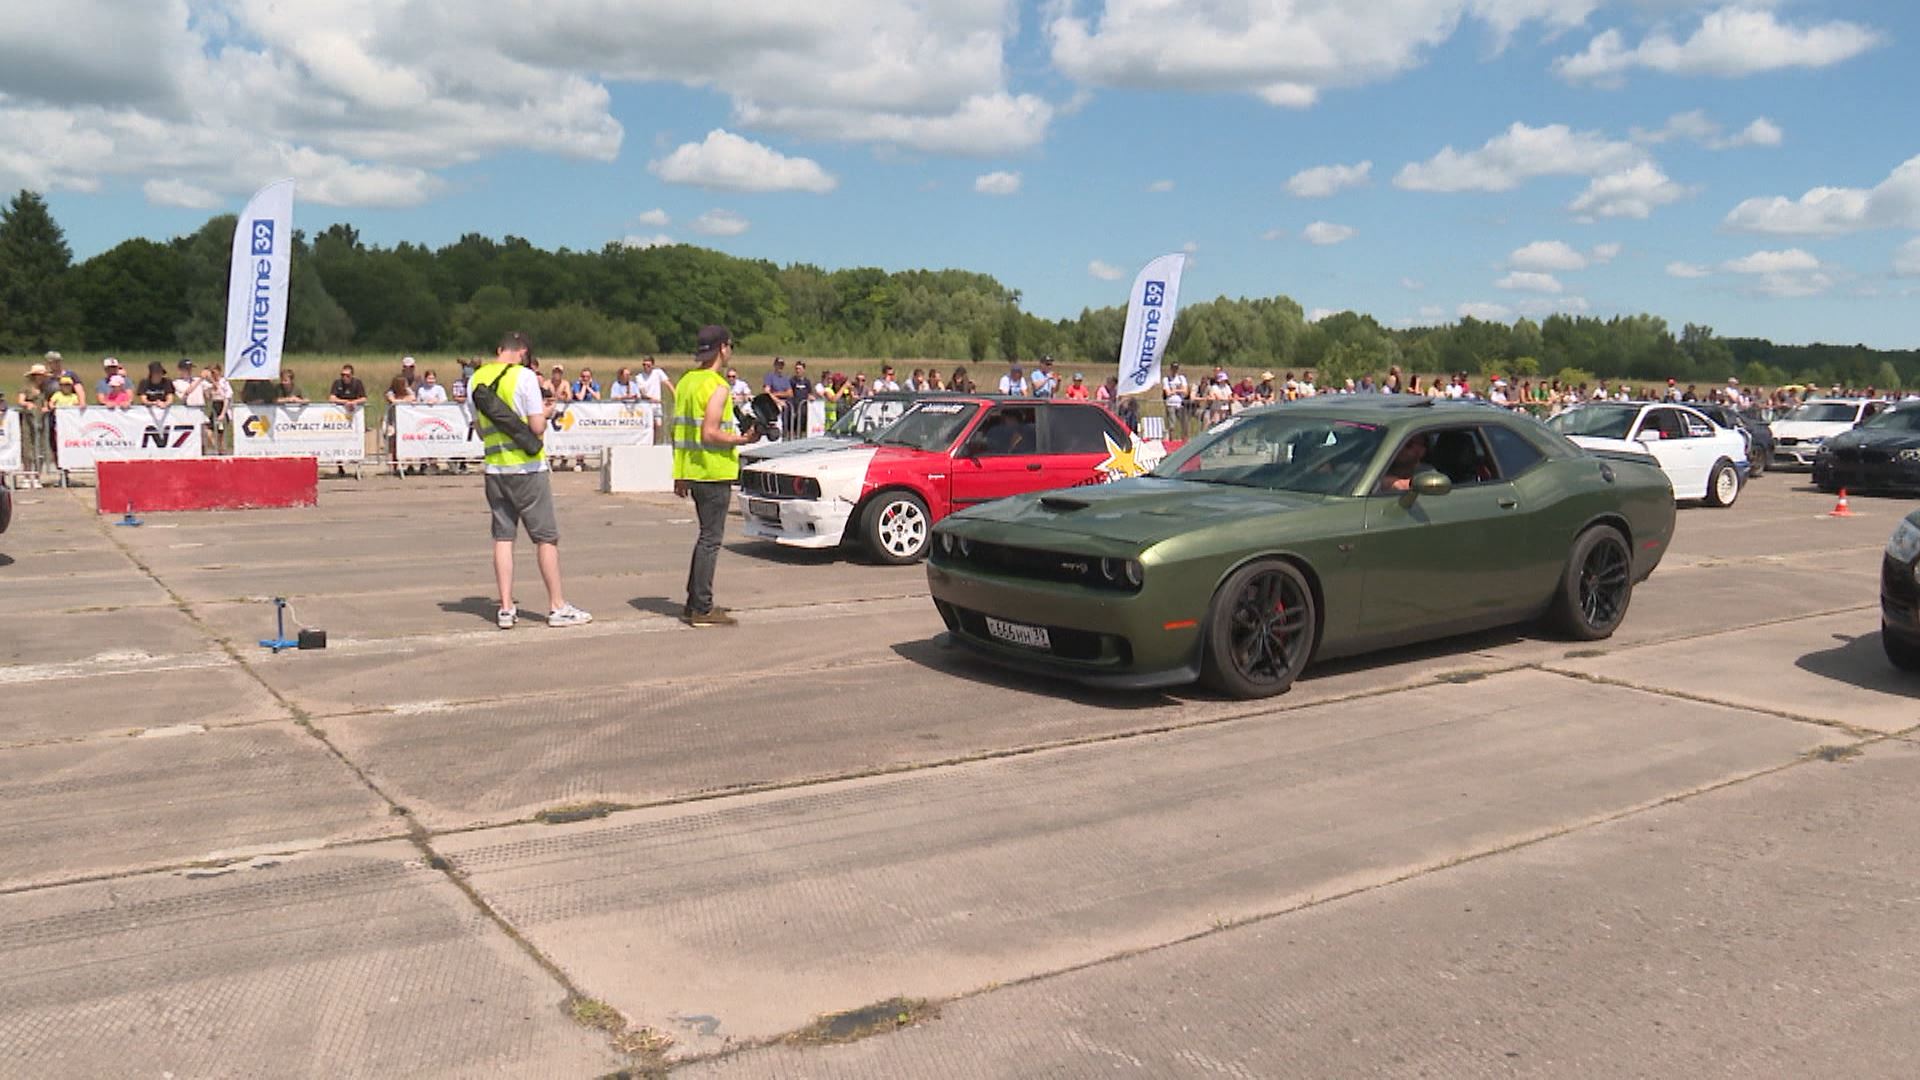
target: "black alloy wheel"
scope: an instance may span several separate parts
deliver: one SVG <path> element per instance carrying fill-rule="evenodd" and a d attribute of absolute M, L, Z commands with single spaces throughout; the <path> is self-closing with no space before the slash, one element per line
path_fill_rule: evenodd
<path fill-rule="evenodd" d="M 1599 640 L 1610 636 L 1623 620 L 1631 600 L 1632 578 L 1631 553 L 1621 533 L 1603 524 L 1589 530 L 1576 541 L 1554 607 L 1554 622 L 1568 635 L 1578 640 Z"/>
<path fill-rule="evenodd" d="M 1219 591 L 1209 621 L 1203 670 L 1209 685 L 1236 698 L 1256 698 L 1281 694 L 1289 688 L 1310 659 L 1316 639 L 1316 613 L 1312 591 L 1302 572 L 1290 564 L 1276 560 L 1253 563 L 1236 572 Z"/>

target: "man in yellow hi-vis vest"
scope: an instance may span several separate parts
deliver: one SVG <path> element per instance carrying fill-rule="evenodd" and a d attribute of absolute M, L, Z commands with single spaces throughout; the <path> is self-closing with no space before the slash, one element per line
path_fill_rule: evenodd
<path fill-rule="evenodd" d="M 709 325 L 698 331 L 694 367 L 675 386 L 672 430 L 674 494 L 692 499 L 700 527 L 691 562 L 683 620 L 694 627 L 735 625 L 736 621 L 725 609 L 713 605 L 712 584 L 733 485 L 738 476 L 737 447 L 757 441 L 761 434 L 757 427 L 741 435 L 733 415 L 731 387 L 718 371 L 732 354 L 732 339 L 725 326 Z"/>
<path fill-rule="evenodd" d="M 592 622 L 591 615 L 564 600 L 557 547 L 559 536 L 543 439 L 552 413 L 552 403 L 543 400 L 530 341 L 524 333 L 512 331 L 505 334 L 496 350 L 496 361 L 478 368 L 470 381 L 469 393 L 476 429 L 484 444 L 485 493 L 491 514 L 494 568 L 500 601 L 496 625 L 510 630 L 519 618 L 513 595 L 513 546 L 520 527 L 524 526 L 536 549 L 536 561 L 549 597 L 548 626 L 572 626 Z M 500 424 L 488 416 L 489 411 L 500 412 Z M 519 440 L 508 426 L 519 429 Z"/>

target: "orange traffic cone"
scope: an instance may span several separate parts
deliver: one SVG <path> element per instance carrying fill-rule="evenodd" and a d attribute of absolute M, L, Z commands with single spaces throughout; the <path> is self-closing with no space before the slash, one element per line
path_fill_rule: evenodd
<path fill-rule="evenodd" d="M 1833 517 L 1848 517 L 1855 516 L 1850 509 L 1846 490 L 1843 488 L 1839 491 L 1837 504 L 1828 516 Z"/>

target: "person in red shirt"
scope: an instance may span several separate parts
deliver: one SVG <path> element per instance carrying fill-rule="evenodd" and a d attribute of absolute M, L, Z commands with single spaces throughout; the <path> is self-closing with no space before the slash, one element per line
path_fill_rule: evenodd
<path fill-rule="evenodd" d="M 1070 400 L 1088 400 L 1090 396 L 1086 387 L 1083 374 L 1076 372 L 1072 377 L 1071 383 L 1063 396 Z"/>

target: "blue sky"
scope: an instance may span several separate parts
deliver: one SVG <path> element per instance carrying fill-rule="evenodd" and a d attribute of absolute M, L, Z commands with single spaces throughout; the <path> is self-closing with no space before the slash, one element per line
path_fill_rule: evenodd
<path fill-rule="evenodd" d="M 1183 296 L 1289 294 L 1310 310 L 1359 309 L 1394 325 L 1575 310 L 1601 316 L 1642 311 L 1776 340 L 1920 346 L 1920 172 L 1915 65 L 1920 18 L 1911 5 L 1822 2 L 1693 3 L 1688 0 L 1252 0 L 1239 4 L 838 0 L 802 10 L 774 0 L 635 2 L 632 18 L 609 22 L 563 0 L 535 19 L 505 0 L 465 4 L 315 0 L 291 14 L 263 0 L 164 0 L 133 19 L 109 0 L 80 0 L 73 11 L 0 13 L 0 182 L 46 190 L 80 257 L 132 236 L 186 232 L 279 174 L 301 179 L 300 227 L 350 220 L 371 241 L 445 243 L 470 230 L 577 248 L 678 239 L 779 262 L 976 269 L 996 275 L 1046 317 L 1122 301 L 1134 268 L 1161 251 L 1193 250 Z"/>

